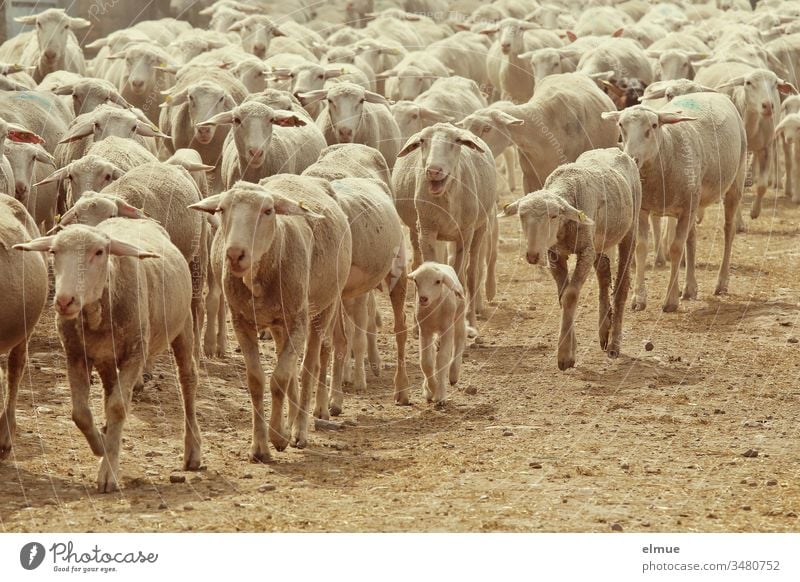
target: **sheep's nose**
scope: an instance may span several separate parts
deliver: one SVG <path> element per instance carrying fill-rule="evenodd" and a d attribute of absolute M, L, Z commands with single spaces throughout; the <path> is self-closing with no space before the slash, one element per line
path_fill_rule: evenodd
<path fill-rule="evenodd" d="M 255 54 L 260 55 L 264 54 L 266 51 L 266 46 L 262 43 L 257 43 L 253 45 L 253 49 Z"/>
<path fill-rule="evenodd" d="M 21 183 L 16 183 L 15 186 L 15 192 L 17 196 L 17 197 L 22 196 L 23 196 L 28 193 L 28 188 L 27 184 Z"/>
<path fill-rule="evenodd" d="M 429 300 L 430 299 L 426 296 L 419 296 L 419 301 L 420 305 L 424 306 L 428 304 Z"/>
<path fill-rule="evenodd" d="M 144 83 L 144 81 L 142 80 L 133 80 L 131 83 L 133 87 L 138 88 L 139 88 L 143 87 Z"/>
<path fill-rule="evenodd" d="M 431 165 L 426 169 L 426 173 L 428 178 L 434 180 L 438 180 L 443 178 L 444 170 L 439 166 L 435 166 Z"/>
<path fill-rule="evenodd" d="M 54 60 L 56 57 L 56 53 L 53 49 L 49 49 L 44 51 L 44 55 L 46 59 L 50 60 Z"/>
<path fill-rule="evenodd" d="M 538 264 L 539 260 L 539 253 L 528 252 L 527 254 L 526 252 L 526 258 L 528 262 L 528 263 L 533 265 Z"/>
<path fill-rule="evenodd" d="M 762 102 L 762 111 L 765 116 L 769 116 L 771 115 L 773 110 L 772 105 L 772 104 L 768 102 L 764 102 L 763 104 Z"/>
<path fill-rule="evenodd" d="M 56 296 L 55 301 L 58 312 L 66 312 L 69 307 L 75 302 L 74 296 Z"/>
<path fill-rule="evenodd" d="M 353 139 L 353 134 L 352 129 L 347 128 L 343 128 L 338 130 L 339 138 L 340 136 L 340 141 L 349 142 Z"/>
<path fill-rule="evenodd" d="M 511 47 L 510 43 L 502 43 L 501 45 L 501 49 L 504 54 L 508 54 L 510 51 Z"/>
<path fill-rule="evenodd" d="M 245 259 L 246 255 L 246 251 L 239 247 L 229 247 L 226 252 L 226 255 L 228 259 L 233 266 L 237 266 Z"/>
<path fill-rule="evenodd" d="M 248 151 L 249 155 L 254 159 L 259 159 L 263 156 L 264 152 L 263 149 L 259 148 L 249 148 Z"/>

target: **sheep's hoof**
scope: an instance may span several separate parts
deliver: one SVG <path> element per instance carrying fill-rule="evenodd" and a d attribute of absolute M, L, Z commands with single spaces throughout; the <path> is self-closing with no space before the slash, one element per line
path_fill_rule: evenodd
<path fill-rule="evenodd" d="M 434 401 L 434 408 L 437 410 L 442 410 L 446 409 L 447 405 L 447 401 L 445 400 Z"/>
<path fill-rule="evenodd" d="M 282 434 L 270 434 L 270 441 L 276 449 L 278 451 L 284 451 L 287 447 L 289 443 L 289 437 Z M 268 449 L 265 445 L 263 448 L 254 449 L 252 454 L 254 457 L 259 456 L 263 454 L 269 455 Z"/>
<path fill-rule="evenodd" d="M 304 449 L 307 445 L 307 438 L 303 436 L 297 435 L 292 439 L 291 446 L 298 449 Z"/>
<path fill-rule="evenodd" d="M 678 310 L 678 303 L 665 303 L 662 307 L 662 311 L 666 313 L 672 313 Z"/>
<path fill-rule="evenodd" d="M 372 364 L 371 363 L 370 368 L 373 374 L 377 377 L 381 376 L 380 375 L 381 363 L 376 363 L 378 364 Z"/>
<path fill-rule="evenodd" d="M 153 378 L 153 374 L 150 372 L 144 372 L 142 376 L 142 379 L 144 383 L 149 383 Z"/>
<path fill-rule="evenodd" d="M 339 405 L 331 405 L 330 410 L 330 415 L 336 417 L 340 416 L 342 413 L 342 407 Z"/>
<path fill-rule="evenodd" d="M 16 432 L 16 423 L 14 422 L 9 423 L 4 415 L 3 417 L 0 417 L 0 461 L 5 460 L 9 455 L 12 449 L 13 443 L 13 438 Z"/>
<path fill-rule="evenodd" d="M 467 329 L 467 337 L 470 339 L 474 339 L 478 337 L 478 332 L 476 328 L 468 324 Z"/>
<path fill-rule="evenodd" d="M 558 358 L 558 366 L 561 371 L 564 371 L 575 366 L 575 361 L 574 357 L 567 357 L 563 358 Z"/>
<path fill-rule="evenodd" d="M 644 311 L 646 308 L 646 302 L 643 300 L 634 300 L 631 306 L 632 311 L 636 312 L 637 311 Z"/>
<path fill-rule="evenodd" d="M 399 406 L 408 406 L 411 404 L 408 396 L 405 392 L 401 394 L 395 396 L 395 404 Z"/>
<path fill-rule="evenodd" d="M 727 284 L 723 284 L 725 285 L 718 285 L 714 292 L 714 294 L 718 296 L 720 295 L 724 295 L 728 293 L 728 289 Z"/>
<path fill-rule="evenodd" d="M 270 464 L 274 463 L 269 451 L 265 451 L 256 453 L 251 451 L 250 458 L 250 462 L 260 464 Z"/>
<path fill-rule="evenodd" d="M 106 457 L 104 457 L 101 462 L 97 480 L 97 488 L 99 493 L 110 493 L 120 490 L 115 475 L 116 471 L 112 469 L 111 465 L 108 461 Z"/>
<path fill-rule="evenodd" d="M 611 348 L 607 350 L 607 354 L 608 358 L 613 359 L 615 359 L 619 357 L 619 349 L 617 348 Z"/>
<path fill-rule="evenodd" d="M 194 450 L 187 450 L 184 455 L 184 459 L 183 468 L 186 471 L 196 471 L 200 470 L 201 464 L 201 454 L 199 446 Z"/>

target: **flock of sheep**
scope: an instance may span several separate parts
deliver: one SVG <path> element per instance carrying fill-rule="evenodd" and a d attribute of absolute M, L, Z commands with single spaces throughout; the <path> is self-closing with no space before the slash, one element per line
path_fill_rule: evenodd
<path fill-rule="evenodd" d="M 562 314 L 557 363 L 561 371 L 576 365 L 575 315 L 581 288 L 594 267 L 599 283 L 599 344 L 610 358 L 620 355 L 631 272 L 635 267 L 633 310 L 646 308 L 645 268 L 652 226 L 656 264 L 669 260 L 671 270 L 662 310 L 675 312 L 681 299 L 697 298 L 695 230 L 707 206 L 720 200 L 724 206 L 724 244 L 716 294 L 728 290 L 733 238 L 745 225 L 739 210 L 750 158 L 756 197 L 750 216 L 756 219 L 770 183 L 800 203 L 800 186 L 794 142 L 800 135 L 800 97 L 796 97 L 795 63 L 800 63 L 800 1 L 762 0 L 754 11 L 746 0 L 717 0 L 712 3 L 568 0 L 561 6 L 535 0 L 407 0 L 396 5 L 368 0 L 300 4 L 289 8 L 271 0 L 172 3 L 178 18 L 141 22 L 81 48 L 74 33 L 91 25 L 56 8 L 17 20 L 35 28 L 0 45 L 0 293 L 0 354 L 8 354 L 7 398 L 0 422 L 0 460 L 9 456 L 16 429 L 15 407 L 29 340 L 51 295 L 72 395 L 72 418 L 101 462 L 96 483 L 101 493 L 118 489 L 121 434 L 134 388 L 142 385 L 157 354 L 171 348 L 176 360 L 185 413 L 184 469 L 201 467 L 201 436 L 195 409 L 199 359 L 225 356 L 229 317 L 244 359 L 253 413 L 252 461 L 268 462 L 270 449 L 307 445 L 310 415 L 324 421 L 343 412 L 343 382 L 366 387 L 366 369 L 378 370 L 376 291 L 389 292 L 396 345 L 395 402 L 408 404 L 406 296 L 409 278 L 416 284 L 414 327 L 419 337 L 424 398 L 440 406 L 458 377 L 467 336 L 477 334 L 477 319 L 495 295 L 499 217 L 519 215 L 528 263 L 547 266 L 555 279 Z M 274 344 L 269 424 L 264 411 L 265 372 L 259 360 L 259 341 L 268 332 Z M 97 370 L 105 392 L 105 425 L 99 429 L 90 410 L 91 370 Z M 517 163 L 523 172 L 522 197 L 500 206 L 504 183 L 515 193 Z M 678 282 L 683 260 L 687 269 L 682 290 Z M 498 178 L 496 160 L 504 165 L 505 183 Z M 578 256 L 571 274 L 566 260 Z"/>

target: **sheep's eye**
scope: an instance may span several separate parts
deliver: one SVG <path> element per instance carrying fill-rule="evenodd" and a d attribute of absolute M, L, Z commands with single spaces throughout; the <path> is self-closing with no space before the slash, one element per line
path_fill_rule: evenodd
<path fill-rule="evenodd" d="M 487 133 L 489 132 L 491 128 L 488 126 L 485 127 L 481 129 L 482 133 Z"/>
<path fill-rule="evenodd" d="M 263 213 L 264 215 L 269 216 L 273 213 L 273 209 L 269 208 L 267 209 L 265 209 Z"/>
<path fill-rule="evenodd" d="M 436 280 L 435 284 L 438 285 L 440 285 L 442 281 L 440 280 Z"/>
<path fill-rule="evenodd" d="M 655 123 L 652 124 L 652 129 L 657 129 L 657 124 Z"/>
<path fill-rule="evenodd" d="M 102 256 L 104 251 L 101 249 L 96 251 L 95 256 Z"/>
<path fill-rule="evenodd" d="M 224 99 L 224 96 L 220 96 L 219 100 L 218 98 L 218 103 L 222 103 Z"/>
<path fill-rule="evenodd" d="M 747 80 L 749 81 L 746 81 L 745 85 L 750 86 L 752 85 L 751 81 Z"/>
<path fill-rule="evenodd" d="M 359 102 L 361 104 L 363 104 L 365 102 L 365 98 L 361 98 Z"/>
<path fill-rule="evenodd" d="M 135 125 L 133 126 L 132 126 L 131 130 L 132 132 L 136 132 L 137 128 L 137 126 Z"/>
<path fill-rule="evenodd" d="M 412 114 L 411 118 L 415 120 L 419 118 L 418 114 Z"/>
<path fill-rule="evenodd" d="M 324 75 L 322 74 L 320 74 L 316 77 L 321 80 L 324 79 Z"/>
<path fill-rule="evenodd" d="M 111 176 L 110 174 L 106 174 L 105 179 L 107 181 L 111 181 Z"/>
<path fill-rule="evenodd" d="M 37 22 L 36 24 L 37 28 L 42 28 L 42 27 L 41 23 Z"/>
<path fill-rule="evenodd" d="M 236 125 L 240 125 L 241 123 L 241 119 L 237 117 L 233 119 L 233 123 Z"/>

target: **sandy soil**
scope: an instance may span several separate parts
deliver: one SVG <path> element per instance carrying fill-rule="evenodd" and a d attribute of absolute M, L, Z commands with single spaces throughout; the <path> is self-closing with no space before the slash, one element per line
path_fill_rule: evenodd
<path fill-rule="evenodd" d="M 17 442 L 11 458 L 0 464 L 0 530 L 5 531 L 612 531 L 797 531 L 800 526 L 800 419 L 798 285 L 800 209 L 770 195 L 764 213 L 735 242 L 730 294 L 722 299 L 712 296 L 722 244 L 719 206 L 710 209 L 699 231 L 698 254 L 700 300 L 682 304 L 678 314 L 661 313 L 667 270 L 650 271 L 648 311 L 627 314 L 622 357 L 611 362 L 596 341 L 596 283 L 591 277 L 580 300 L 578 368 L 559 373 L 555 358 L 559 309 L 550 275 L 521 261 L 517 219 L 503 221 L 498 295 L 481 325 L 482 342 L 468 348 L 461 385 L 446 410 L 436 410 L 422 400 L 415 339 L 409 343 L 413 407 L 392 405 L 393 340 L 386 328 L 380 336 L 386 370 L 370 380 L 369 394 L 347 394 L 342 419 L 351 425 L 338 432 L 312 432 L 309 448 L 275 453 L 275 465 L 249 464 L 250 410 L 241 355 L 201 363 L 199 414 L 204 440 L 204 472 L 181 473 L 181 404 L 169 356 L 159 359 L 155 378 L 135 402 L 125 433 L 121 493 L 100 496 L 93 491 L 97 462 L 70 417 L 69 391 L 51 309 L 40 323 L 31 346 L 31 364 L 20 397 Z M 263 343 L 265 369 L 271 370 L 272 344 Z M 100 415 L 101 388 L 94 385 L 96 414 Z M 381 299 L 385 322 L 391 322 L 387 300 Z M 170 483 L 172 474 L 186 475 L 185 483 Z"/>

